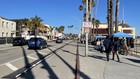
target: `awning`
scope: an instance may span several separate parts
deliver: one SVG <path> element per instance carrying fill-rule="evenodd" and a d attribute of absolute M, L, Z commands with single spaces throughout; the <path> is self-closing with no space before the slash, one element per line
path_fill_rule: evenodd
<path fill-rule="evenodd" d="M 114 33 L 113 36 L 114 37 L 122 37 L 133 38 L 133 35 L 124 33 L 122 32 L 116 32 L 118 33 Z"/>
<path fill-rule="evenodd" d="M 106 36 L 102 36 L 98 35 L 100 36 L 96 36 L 96 38 L 106 38 Z"/>

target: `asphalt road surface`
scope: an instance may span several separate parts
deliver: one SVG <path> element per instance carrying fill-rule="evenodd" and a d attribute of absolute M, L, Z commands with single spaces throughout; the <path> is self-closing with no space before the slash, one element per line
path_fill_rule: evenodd
<path fill-rule="evenodd" d="M 70 40 L 66 40 L 68 41 L 65 41 L 61 44 L 60 44 L 53 42 L 48 42 L 48 47 L 41 50 L 28 49 L 28 46 L 27 45 L 23 46 L 19 46 L 9 47 L 0 48 L 0 78 L 1 78 L 12 73 L 17 71 L 22 68 L 27 66 L 28 65 L 29 65 L 35 61 L 38 60 L 43 60 L 40 58 L 49 54 L 54 50 L 58 49 L 58 48 L 63 46 L 69 42 L 70 42 Z M 34 78 L 24 78 L 27 79 L 32 79 Z M 30 77 L 33 75 L 31 73 Z"/>

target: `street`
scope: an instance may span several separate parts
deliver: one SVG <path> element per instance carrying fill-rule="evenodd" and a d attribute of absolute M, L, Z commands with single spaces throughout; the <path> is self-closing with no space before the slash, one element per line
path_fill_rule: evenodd
<path fill-rule="evenodd" d="M 22 68 L 27 66 L 37 60 L 42 60 L 44 59 L 40 58 L 46 55 L 49 55 L 49 53 L 51 58 L 48 57 L 50 56 L 46 56 L 50 59 L 52 59 L 51 61 L 53 60 L 54 62 L 53 55 L 52 57 L 50 53 L 55 50 L 56 50 L 62 46 L 63 46 L 67 43 L 71 41 L 66 41 L 62 44 L 57 44 L 54 42 L 48 42 L 48 48 L 43 48 L 45 49 L 41 50 L 28 49 L 28 48 L 27 44 L 26 46 L 21 46 L 7 47 L 3 49 L 0 50 L 0 75 L 1 79 L 2 77 L 10 74 L 16 71 L 17 71 Z M 76 49 L 73 50 L 76 51 Z M 60 51 L 63 52 L 65 51 Z M 74 65 L 75 67 L 75 62 Z M 31 74 L 30 76 L 32 76 Z M 29 79 L 28 77 L 27 79 Z"/>
<path fill-rule="evenodd" d="M 76 56 L 77 42 L 75 41 L 69 40 L 65 40 L 64 42 L 60 44 L 53 42 L 48 42 L 48 47 L 41 50 L 28 49 L 28 47 L 26 46 L 18 46 L 12 47 L 12 46 L 2 49 L 0 49 L 0 77 L 4 79 L 52 79 L 74 79 L 75 77 L 76 63 Z M 115 60 L 111 60 L 111 54 L 110 56 L 110 60 L 108 63 L 106 60 L 106 54 L 104 53 L 100 53 L 100 52 L 93 49 L 93 46 L 89 45 L 89 50 L 88 57 L 85 57 L 85 45 L 83 44 L 79 44 L 79 61 L 80 72 L 79 70 L 80 75 L 80 79 L 139 79 L 140 75 L 139 76 L 140 70 L 140 56 L 136 57 L 130 54 L 126 56 L 124 55 L 119 55 L 120 57 L 120 62 L 117 62 L 116 57 Z"/>

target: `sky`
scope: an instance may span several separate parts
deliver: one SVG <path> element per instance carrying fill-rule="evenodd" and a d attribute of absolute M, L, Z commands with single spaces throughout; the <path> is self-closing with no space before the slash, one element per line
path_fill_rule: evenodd
<path fill-rule="evenodd" d="M 65 30 L 64 33 L 77 33 L 77 34 L 81 32 L 80 30 L 82 25 L 81 26 L 82 16 L 82 12 L 79 11 L 79 5 L 82 5 L 82 0 L 0 0 L 0 16 L 9 19 L 14 19 L 29 18 L 33 17 L 36 15 L 42 18 L 44 24 L 48 24 L 54 26 L 54 27 L 58 27 L 62 25 L 65 26 Z M 124 17 L 125 22 L 126 23 L 130 25 L 131 27 L 135 27 L 136 29 L 136 35 L 140 35 L 140 30 L 139 32 L 140 26 L 140 10 L 139 12 L 140 4 L 140 0 L 120 0 L 120 4 L 119 19 L 120 24 L 123 18 Z M 95 12 L 96 6 L 93 10 L 93 17 L 95 13 L 96 13 L 96 18 L 100 20 L 101 23 L 106 23 L 107 21 L 106 17 L 107 15 L 107 0 L 99 0 L 97 11 L 97 12 Z M 74 28 L 68 28 L 66 27 L 70 25 L 74 25 Z M 97 0 L 95 0 L 96 4 L 97 6 Z M 114 4 L 115 4 L 116 0 L 114 0 Z M 124 11 L 124 15 L 123 17 L 123 9 Z M 115 10 L 115 6 L 114 5 L 114 10 Z M 123 8 L 124 5 L 124 9 Z"/>

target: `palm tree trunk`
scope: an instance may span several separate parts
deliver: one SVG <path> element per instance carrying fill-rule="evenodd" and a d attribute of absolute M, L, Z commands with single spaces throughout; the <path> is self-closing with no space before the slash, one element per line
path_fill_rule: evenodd
<path fill-rule="evenodd" d="M 117 0 L 116 3 L 116 7 L 115 20 L 115 32 L 118 32 L 118 22 L 119 10 L 119 2 L 121 1 Z"/>
<path fill-rule="evenodd" d="M 114 32 L 114 20 L 113 16 L 114 10 L 114 2 L 113 4 L 114 0 L 111 0 L 110 3 L 111 12 L 110 17 L 111 17 L 110 22 L 111 20 L 110 24 L 111 26 L 110 30 L 111 28 L 111 34 L 110 32 L 111 36 Z"/>
<path fill-rule="evenodd" d="M 108 36 L 110 36 L 110 0 L 107 0 L 107 10 L 108 8 L 107 12 L 107 16 L 108 28 Z"/>
<path fill-rule="evenodd" d="M 98 27 L 96 25 L 96 37 L 98 34 Z"/>

